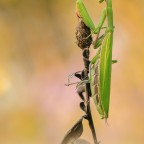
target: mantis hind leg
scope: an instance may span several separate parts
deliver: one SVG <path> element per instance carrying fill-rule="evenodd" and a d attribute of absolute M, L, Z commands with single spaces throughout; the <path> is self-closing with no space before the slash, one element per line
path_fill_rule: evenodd
<path fill-rule="evenodd" d="M 82 81 L 85 80 L 84 74 L 84 70 L 80 71 L 78 71 L 69 75 L 68 78 L 68 84 L 65 84 L 68 86 L 74 84 L 78 84 L 79 82 L 74 83 L 70 83 L 70 79 L 74 77 L 74 76 L 78 78 Z"/>
<path fill-rule="evenodd" d="M 76 91 L 80 98 L 84 101 L 85 101 L 85 96 L 83 94 L 85 91 L 85 87 L 82 83 L 81 85 L 82 80 L 83 82 L 82 77 L 82 72 L 81 71 L 77 71 L 79 72 L 76 72 L 68 76 L 68 84 L 64 84 L 67 86 L 74 85 L 72 84 L 77 84 L 76 88 L 77 90 Z M 80 82 L 70 83 L 70 79 L 74 76 L 80 79 L 81 81 Z M 81 72 L 81 74 L 79 73 Z"/>
<path fill-rule="evenodd" d="M 78 71 L 69 75 L 68 76 L 68 84 L 65 85 L 68 86 L 73 84 L 77 84 L 79 82 L 74 83 L 70 83 L 70 79 L 75 76 L 81 80 L 81 74 L 78 74 L 82 71 Z"/>
<path fill-rule="evenodd" d="M 84 76 L 84 70 L 80 71 L 78 71 L 74 73 L 69 75 L 68 78 L 68 84 L 64 84 L 67 86 L 74 85 L 72 84 L 77 84 L 76 89 L 78 90 L 76 91 L 80 98 L 84 101 L 85 101 L 85 98 L 83 94 L 85 91 L 85 85 L 83 84 L 89 83 L 89 80 L 86 80 Z M 74 76 L 80 79 L 81 81 L 80 82 L 70 83 L 70 79 L 73 77 L 74 77 Z M 89 89 L 88 94 L 91 95 L 91 91 Z"/>

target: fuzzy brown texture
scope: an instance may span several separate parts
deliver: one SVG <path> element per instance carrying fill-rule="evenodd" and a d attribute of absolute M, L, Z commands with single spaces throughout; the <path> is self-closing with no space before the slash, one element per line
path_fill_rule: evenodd
<path fill-rule="evenodd" d="M 80 47 L 81 49 L 88 48 L 89 48 L 92 43 L 92 38 L 90 28 L 87 27 L 82 20 L 81 18 L 80 20 L 77 27 L 76 28 L 76 36 L 77 42 L 76 42 L 79 48 Z"/>

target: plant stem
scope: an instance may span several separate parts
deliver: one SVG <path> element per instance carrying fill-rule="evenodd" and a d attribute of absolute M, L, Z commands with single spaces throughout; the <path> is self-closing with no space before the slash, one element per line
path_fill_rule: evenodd
<path fill-rule="evenodd" d="M 88 83 L 85 84 L 86 99 L 86 107 L 87 111 L 86 112 L 89 123 L 89 126 L 91 130 L 93 136 L 94 144 L 98 144 L 96 133 L 94 126 L 92 117 L 91 113 L 90 102 L 90 98 L 91 94 L 89 93 L 90 89 L 90 84 Z M 84 68 L 85 66 L 84 73 L 84 77 L 89 79 L 88 75 L 89 71 L 89 47 L 87 50 L 87 48 L 83 51 L 84 53 L 83 54 Z"/>
<path fill-rule="evenodd" d="M 93 136 L 94 144 L 98 144 L 97 137 L 96 138 L 96 133 L 93 122 L 92 116 L 91 113 L 90 102 L 89 98 L 90 99 L 87 92 L 88 90 L 88 86 L 86 83 L 86 96 L 88 101 L 86 102 L 88 102 L 87 105 L 87 112 L 89 124 L 89 126 L 91 130 Z"/>

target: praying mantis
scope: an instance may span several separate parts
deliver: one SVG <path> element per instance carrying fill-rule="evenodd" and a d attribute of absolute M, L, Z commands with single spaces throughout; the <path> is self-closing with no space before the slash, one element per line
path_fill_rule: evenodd
<path fill-rule="evenodd" d="M 93 23 L 91 18 L 87 11 L 85 6 L 82 0 L 77 0 L 76 3 L 76 13 L 78 17 L 82 19 L 86 26 L 90 28 L 92 34 L 97 35 L 96 39 L 94 43 L 94 48 L 97 48 L 98 50 L 96 54 L 92 60 L 90 62 L 90 68 L 89 66 L 90 75 L 88 80 L 83 80 L 77 85 L 81 85 L 86 82 L 90 83 L 90 87 L 92 96 L 98 112 L 101 118 L 103 119 L 107 119 L 109 114 L 110 91 L 111 79 L 111 75 L 112 63 L 116 63 L 117 62 L 116 60 L 112 60 L 112 55 L 113 35 L 113 28 L 114 30 L 113 21 L 112 0 L 99 0 L 100 3 L 105 2 L 106 2 L 106 8 L 102 11 L 102 15 L 100 19 L 100 21 L 97 27 L 95 27 L 94 23 Z M 100 38 L 99 36 L 100 32 L 106 19 L 107 17 L 107 24 L 105 32 Z"/>
<path fill-rule="evenodd" d="M 77 27 L 76 28 L 76 33 L 77 45 L 82 51 L 82 56 L 84 65 L 84 69 L 82 71 L 78 71 L 68 76 L 68 84 L 65 84 L 68 86 L 73 84 L 77 84 L 76 89 L 77 87 L 77 92 L 80 97 L 82 101 L 80 104 L 80 107 L 85 113 L 75 125 L 68 131 L 63 140 L 62 143 L 63 144 L 73 143 L 75 141 L 80 137 L 83 131 L 83 126 L 82 122 L 84 118 L 85 119 L 88 120 L 95 144 L 100 144 L 97 140 L 96 134 L 91 114 L 90 103 L 90 97 L 92 97 L 94 102 L 96 106 L 96 108 L 101 118 L 107 120 L 109 114 L 110 92 L 111 78 L 111 74 L 112 64 L 117 62 L 116 60 L 112 60 L 112 56 L 113 34 L 113 28 L 114 30 L 113 21 L 112 0 L 99 0 L 99 3 L 105 2 L 106 4 L 106 8 L 102 11 L 102 15 L 99 22 L 97 27 L 96 28 L 82 0 L 76 0 L 76 14 L 78 18 L 79 22 Z M 95 55 L 90 61 L 89 57 L 90 55 L 90 51 L 89 49 L 92 43 L 93 43 L 93 48 L 97 50 Z M 70 78 L 74 77 L 72 76 L 75 76 L 80 79 L 80 82 L 72 83 L 70 83 Z M 97 36 L 96 37 L 95 41 L 93 41 L 92 36 L 93 35 Z M 107 20 L 107 25 L 105 22 L 106 18 Z M 104 32 L 100 31 L 104 28 Z M 106 26 L 105 27 L 102 25 L 106 24 Z M 102 33 L 104 33 L 100 36 L 98 36 Z M 85 95 L 82 94 L 85 92 Z"/>

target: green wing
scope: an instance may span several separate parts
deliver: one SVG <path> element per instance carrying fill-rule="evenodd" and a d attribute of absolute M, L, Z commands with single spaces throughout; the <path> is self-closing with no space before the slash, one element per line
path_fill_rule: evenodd
<path fill-rule="evenodd" d="M 108 118 L 109 109 L 110 93 L 111 77 L 112 58 L 112 41 L 113 37 L 112 33 L 108 33 L 105 38 L 102 45 L 101 49 L 100 58 L 100 70 L 99 75 L 100 73 L 99 84 L 99 89 L 100 99 L 102 106 L 103 109 L 105 113 L 105 118 Z"/>

